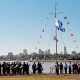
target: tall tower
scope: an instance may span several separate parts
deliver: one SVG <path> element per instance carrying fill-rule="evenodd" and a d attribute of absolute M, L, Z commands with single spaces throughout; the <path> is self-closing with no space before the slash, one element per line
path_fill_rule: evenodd
<path fill-rule="evenodd" d="M 64 54 L 67 54 L 66 46 L 64 46 Z"/>
<path fill-rule="evenodd" d="M 40 50 L 39 48 L 39 54 L 43 53 L 42 52 L 41 48 Z"/>
<path fill-rule="evenodd" d="M 27 50 L 28 49 L 24 49 L 23 52 L 23 54 L 28 55 Z"/>
<path fill-rule="evenodd" d="M 51 53 L 49 48 L 47 52 L 49 55 Z"/>

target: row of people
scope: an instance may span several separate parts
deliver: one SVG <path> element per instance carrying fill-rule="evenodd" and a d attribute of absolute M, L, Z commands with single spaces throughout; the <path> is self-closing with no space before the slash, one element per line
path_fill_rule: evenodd
<path fill-rule="evenodd" d="M 14 74 L 12 75 L 21 74 L 19 75 L 24 74 L 22 75 L 26 74 L 30 74 L 28 73 L 30 72 L 29 67 L 30 66 L 27 62 L 27 65 L 24 61 L 23 64 L 21 62 L 18 64 L 14 62 L 10 63 L 12 64 L 4 62 L 2 63 L 4 64 L 0 64 L 0 75 L 3 74 L 3 75 L 7 75 Z M 40 74 L 41 74 L 43 69 L 42 66 L 42 65 L 39 61 L 38 64 L 35 64 L 35 61 L 32 66 L 33 74 L 36 74 L 37 71 L 39 75 Z"/>
<path fill-rule="evenodd" d="M 71 64 L 71 61 L 68 66 L 65 62 L 65 64 L 64 67 L 62 63 L 59 64 L 57 61 L 55 66 L 56 68 L 55 67 L 56 71 L 55 69 L 57 75 L 58 75 L 60 74 L 58 73 L 63 74 L 63 71 L 66 75 L 69 71 L 69 74 L 73 73 L 74 74 L 80 74 L 80 64 L 76 63 Z"/>
<path fill-rule="evenodd" d="M 30 70 L 29 68 L 30 66 L 27 62 L 27 65 L 25 62 L 21 63 L 22 62 L 18 63 L 12 62 L 11 64 L 9 63 L 3 62 L 3 64 L 0 64 L 0 75 L 3 74 L 3 75 L 7 75 L 14 74 L 12 75 L 21 74 L 19 75 L 24 74 L 22 75 L 26 74 L 29 74 Z M 77 63 L 71 64 L 71 61 L 68 66 L 65 62 L 65 65 L 62 64 L 64 63 L 60 63 L 59 65 L 58 61 L 55 66 L 56 67 L 55 70 L 57 75 L 65 73 L 66 74 L 67 74 L 69 70 L 69 74 L 73 73 L 74 74 L 78 73 L 79 75 L 80 73 L 80 65 Z M 39 61 L 36 65 L 35 61 L 32 65 L 33 74 L 37 74 L 35 73 L 41 74 L 43 70 L 43 69 L 42 65 Z"/>

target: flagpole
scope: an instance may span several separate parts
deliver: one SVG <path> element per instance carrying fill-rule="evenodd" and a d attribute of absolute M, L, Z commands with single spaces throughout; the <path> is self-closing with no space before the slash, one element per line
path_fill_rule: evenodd
<path fill-rule="evenodd" d="M 57 29 L 55 24 L 55 30 L 56 42 L 56 63 L 57 61 Z M 56 0 L 55 1 L 55 20 L 56 18 Z"/>
<path fill-rule="evenodd" d="M 55 24 L 55 36 L 56 40 L 54 41 L 56 41 L 55 46 L 55 51 L 56 49 L 55 54 L 55 59 L 57 63 L 57 57 L 58 59 L 57 55 L 58 57 L 57 51 L 58 47 L 57 44 L 58 46 L 57 42 L 58 42 L 57 36 L 58 38 L 57 33 L 57 28 Z M 57 1 L 55 0 L 55 12 L 53 13 L 48 13 L 50 14 L 54 14 L 55 21 L 56 23 L 57 14 L 64 13 L 62 12 L 58 12 L 56 11 L 57 9 L 56 5 L 57 7 Z M 61 23 L 61 25 L 62 25 L 62 24 Z"/>

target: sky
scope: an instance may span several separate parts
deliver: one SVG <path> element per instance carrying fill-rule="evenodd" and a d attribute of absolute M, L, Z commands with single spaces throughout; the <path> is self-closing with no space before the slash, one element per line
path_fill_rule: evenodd
<path fill-rule="evenodd" d="M 23 49 L 27 49 L 27 50 L 29 54 L 33 52 L 38 52 L 38 49 L 47 50 L 47 49 L 51 49 L 51 52 L 54 53 L 55 51 L 55 41 L 53 40 L 53 36 L 55 36 L 54 16 L 54 11 L 55 5 L 54 6 L 55 0 L 0 0 L 0 55 L 5 55 L 9 53 L 7 52 L 14 52 L 12 53 L 17 54 L 23 52 Z M 64 50 L 64 46 L 68 47 L 67 48 L 67 52 L 70 53 L 75 50 L 75 51 L 80 52 L 80 17 L 80 9 L 79 11 L 80 5 L 80 0 L 56 0 L 57 2 L 57 12 L 64 12 L 62 13 L 57 15 L 57 19 L 63 22 L 63 27 L 67 30 L 64 32 L 58 31 L 58 52 L 63 52 Z M 66 15 L 67 19 L 65 21 L 64 18 Z M 71 36 L 72 33 L 75 36 Z M 44 29 L 44 32 L 41 31 Z M 49 14 L 49 13 L 53 13 L 53 14 Z M 40 35 L 42 36 L 40 39 Z M 66 23 L 69 22 L 69 24 Z M 37 49 L 34 48 L 38 47 L 37 48 Z M 53 34 L 52 32 L 53 30 Z"/>

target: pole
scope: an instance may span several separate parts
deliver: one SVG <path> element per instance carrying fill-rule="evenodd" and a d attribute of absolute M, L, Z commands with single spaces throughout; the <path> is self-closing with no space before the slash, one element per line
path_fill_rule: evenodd
<path fill-rule="evenodd" d="M 55 30 L 56 42 L 56 63 L 57 61 L 57 29 L 55 24 Z M 56 0 L 55 1 L 55 20 L 56 18 Z"/>
<path fill-rule="evenodd" d="M 56 50 L 56 54 L 55 57 L 57 63 L 57 55 L 58 57 L 57 52 L 57 47 L 58 49 L 57 42 L 57 29 L 55 24 L 55 31 L 56 43 L 55 42 L 56 48 L 55 46 Z M 57 12 L 56 10 L 57 8 L 56 7 L 57 3 L 56 0 L 55 1 L 55 13 L 48 13 L 50 14 L 54 14 L 54 18 L 56 19 L 57 18 L 57 14 L 64 13 L 62 12 Z"/>

